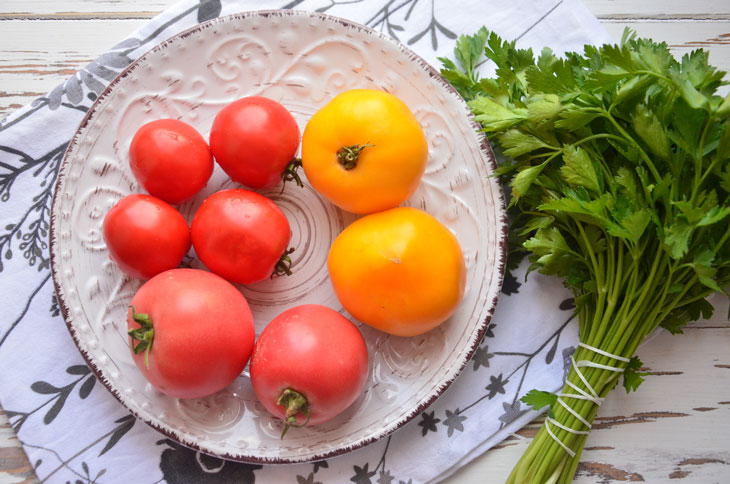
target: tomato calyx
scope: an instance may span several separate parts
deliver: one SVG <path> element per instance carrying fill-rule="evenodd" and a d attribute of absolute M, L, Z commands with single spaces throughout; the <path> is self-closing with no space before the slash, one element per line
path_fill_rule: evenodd
<path fill-rule="evenodd" d="M 356 167 L 361 151 L 367 147 L 374 147 L 374 145 L 366 143 L 362 145 L 357 144 L 340 148 L 337 152 L 337 161 L 343 166 L 345 170 L 351 170 Z"/>
<path fill-rule="evenodd" d="M 289 181 L 295 181 L 296 185 L 302 188 L 304 185 L 298 173 L 298 169 L 302 166 L 302 162 L 301 158 L 297 158 L 295 157 L 289 162 L 282 173 L 282 178 L 284 185 Z M 283 186 L 282 189 L 283 192 Z"/>
<path fill-rule="evenodd" d="M 284 428 L 281 435 L 282 440 L 291 426 L 298 427 L 303 427 L 309 422 L 310 418 L 309 404 L 306 398 L 300 393 L 290 388 L 286 388 L 277 399 L 277 404 L 286 407 L 285 420 Z M 304 414 L 307 419 L 301 424 L 296 424 L 296 417 L 300 412 Z"/>
<path fill-rule="evenodd" d="M 285 250 L 277 263 L 271 277 L 287 275 L 288 276 L 292 275 L 291 267 L 292 265 L 292 261 L 289 255 L 296 249 L 293 247 Z"/>
<path fill-rule="evenodd" d="M 149 370 L 149 355 L 154 339 L 154 330 L 152 322 L 148 314 L 144 313 L 137 313 L 133 305 L 131 307 L 133 320 L 139 324 L 141 328 L 129 329 L 128 333 L 132 340 L 132 349 L 135 355 L 145 351 L 145 365 Z"/>

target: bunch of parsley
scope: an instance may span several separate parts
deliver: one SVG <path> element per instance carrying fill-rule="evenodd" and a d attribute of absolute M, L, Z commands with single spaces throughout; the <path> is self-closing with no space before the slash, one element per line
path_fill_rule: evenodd
<path fill-rule="evenodd" d="M 561 59 L 546 47 L 536 60 L 531 50 L 520 49 L 484 28 L 474 35 L 460 37 L 455 48 L 455 62 L 444 57 L 442 74 L 464 97 L 493 144 L 506 158 L 498 170 L 509 198 L 511 255 L 527 254 L 531 270 L 560 277 L 574 295 L 581 342 L 631 361 L 627 363 L 579 346 L 573 358 L 619 368 L 619 372 L 593 367 L 581 368 L 586 381 L 572 368 L 562 393 L 576 393 L 575 386 L 590 394 L 589 385 L 601 399 L 616 385 L 622 373 L 627 392 L 641 383 L 640 362 L 634 355 L 637 346 L 659 325 L 677 334 L 687 322 L 712 315 L 713 307 L 705 298 L 730 283 L 730 97 L 717 96 L 724 74 L 708 64 L 708 53 L 699 49 L 677 61 L 664 43 L 638 38 L 628 30 L 619 45 L 586 46 L 583 53 L 568 53 Z M 592 423 L 598 406 L 588 399 L 562 398 L 575 413 L 556 403 L 557 395 L 533 391 L 522 400 L 536 407 L 550 405 L 550 416 L 576 434 L 554 425 L 551 431 L 576 454 L 572 456 L 542 428 L 513 471 L 509 483 L 566 483 L 572 481 L 588 431 L 576 414 Z M 476 73 L 484 57 L 496 64 L 495 78 L 482 78 Z"/>

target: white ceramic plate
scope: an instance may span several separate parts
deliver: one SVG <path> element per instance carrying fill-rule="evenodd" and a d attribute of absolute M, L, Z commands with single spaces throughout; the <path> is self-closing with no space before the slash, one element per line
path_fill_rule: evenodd
<path fill-rule="evenodd" d="M 51 246 L 53 277 L 65 320 L 81 353 L 106 387 L 136 416 L 181 443 L 209 454 L 247 462 L 300 462 L 322 459 L 357 448 L 389 434 L 426 409 L 457 376 L 479 344 L 495 307 L 502 280 L 507 225 L 498 181 L 489 177 L 495 166 L 493 155 L 460 96 L 428 64 L 397 42 L 363 26 L 330 16 L 292 11 L 263 11 L 234 15 L 202 24 L 159 45 L 125 70 L 96 101 L 72 141 L 62 165 L 52 209 Z M 415 195 L 406 203 L 428 211 L 455 232 L 464 250 L 468 273 L 466 294 L 456 315 L 438 328 L 420 337 L 397 338 L 361 325 L 370 353 L 370 370 L 364 393 L 350 408 L 331 422 L 308 428 L 292 428 L 281 441 L 282 422 L 270 416 L 257 401 L 245 374 L 227 389 L 202 400 L 177 400 L 153 389 L 133 364 L 126 334 L 126 309 L 140 282 L 127 277 L 110 261 L 101 233 L 102 218 L 114 203 L 129 193 L 142 192 L 128 168 L 128 147 L 137 128 L 152 119 L 179 118 L 193 125 L 207 138 L 215 114 L 229 102 L 247 95 L 263 95 L 279 101 L 293 113 L 302 130 L 310 116 L 337 93 L 350 88 L 374 88 L 389 91 L 405 101 L 422 124 L 430 144 L 428 168 Z M 325 263 L 331 241 L 356 217 L 341 211 L 317 195 L 305 181 L 304 189 L 292 184 L 265 192 L 285 211 L 293 230 L 293 274 L 241 288 L 254 311 L 257 333 L 278 313 L 297 304 L 320 303 L 344 312 L 333 293 Z M 193 200 L 179 207 L 189 221 L 204 198 L 220 188 L 235 186 L 218 167 L 206 189 Z M 193 256 L 191 266 L 203 268 Z"/>

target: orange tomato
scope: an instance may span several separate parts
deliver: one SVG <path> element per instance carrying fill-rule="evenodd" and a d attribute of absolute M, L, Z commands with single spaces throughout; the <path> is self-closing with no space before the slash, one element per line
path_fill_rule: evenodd
<path fill-rule="evenodd" d="M 457 308 L 464 294 L 466 271 L 462 250 L 456 237 L 434 217 L 418 209 L 407 207 L 400 207 L 362 217 L 343 230 L 333 243 L 328 254 L 328 268 L 335 292 L 342 305 L 352 316 L 366 324 L 388 333 L 401 336 L 414 336 L 431 330 L 449 318 Z"/>
<path fill-rule="evenodd" d="M 360 214 L 365 214 L 396 207 L 410 197 L 416 189 L 423 174 L 428 156 L 428 145 L 422 127 L 405 103 L 391 94 L 378 90 L 359 89 L 342 92 L 312 116 L 305 128 L 302 140 L 302 163 L 304 171 L 313 188 L 334 204 L 347 211 Z"/>

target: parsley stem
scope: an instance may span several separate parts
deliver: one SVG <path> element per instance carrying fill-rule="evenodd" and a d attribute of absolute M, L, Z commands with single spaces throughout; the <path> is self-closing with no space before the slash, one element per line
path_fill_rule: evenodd
<path fill-rule="evenodd" d="M 676 99 L 679 94 L 679 92 L 675 84 L 672 84 L 672 90 L 668 100 L 669 101 L 665 103 L 662 114 L 662 121 L 666 124 L 668 124 L 667 118 L 669 117 L 669 113 L 672 113 L 672 108 Z"/>
<path fill-rule="evenodd" d="M 677 294 L 672 301 L 659 316 L 659 321 L 664 320 L 671 311 L 678 308 L 707 296 L 707 293 L 701 293 L 701 295 L 693 298 L 684 299 L 687 292 L 694 284 L 697 278 L 696 274 L 692 274 L 689 280 Z"/>
<path fill-rule="evenodd" d="M 706 171 L 702 169 L 702 164 L 704 156 L 704 147 L 709 128 L 713 121 L 712 115 L 706 122 L 701 135 L 698 148 L 698 156 L 695 165 L 695 181 L 690 202 L 694 202 L 705 179 L 712 171 L 716 165 L 716 164 L 720 162 L 720 157 L 716 155 L 716 158 L 710 165 Z"/>
<path fill-rule="evenodd" d="M 635 148 L 651 172 L 657 182 L 662 181 L 662 178 L 655 166 L 647 154 L 635 139 L 634 140 L 607 110 L 601 110 L 602 115 L 618 130 L 625 139 L 630 144 Z"/>
<path fill-rule="evenodd" d="M 585 232 L 580 221 L 575 223 L 577 227 L 581 238 L 584 244 L 581 248 L 588 256 L 591 261 L 595 275 L 597 279 L 597 285 L 599 288 L 602 284 L 602 276 L 603 274 L 600 267 L 595 254 L 592 249 L 592 245 Z"/>
<path fill-rule="evenodd" d="M 671 86 L 674 86 L 674 82 L 672 79 L 662 75 L 654 71 L 644 70 L 637 70 L 630 73 L 637 75 L 643 74 L 655 77 L 662 80 L 666 82 Z"/>
<path fill-rule="evenodd" d="M 663 252 L 658 250 L 656 254 L 650 271 L 642 285 L 642 288 L 637 299 L 633 302 L 632 309 L 627 313 L 625 317 L 618 321 L 614 321 L 614 324 L 608 325 L 611 329 L 608 334 L 611 340 L 618 334 L 627 333 L 626 329 L 627 323 L 633 321 L 637 314 L 644 309 L 645 301 L 650 293 L 655 282 L 655 278 L 659 268 L 663 266 L 666 262 L 666 258 Z M 610 349 L 606 351 L 612 351 Z"/>
<path fill-rule="evenodd" d="M 716 243 L 713 251 L 716 253 L 724 246 L 730 236 L 730 225 L 718 242 Z"/>
<path fill-rule="evenodd" d="M 622 290 L 623 258 L 624 252 L 623 248 L 619 246 L 616 250 L 617 251 L 616 262 L 616 267 L 608 271 L 608 272 L 614 279 L 608 299 L 608 303 L 606 313 L 612 314 L 615 308 Z M 621 244 L 621 242 L 615 242 L 611 240 L 609 245 L 613 251 L 615 245 Z M 610 259 L 613 260 L 613 255 Z"/>
<path fill-rule="evenodd" d="M 578 146 L 587 142 L 592 141 L 598 139 L 611 139 L 622 142 L 627 143 L 628 141 L 624 138 L 612 134 L 606 133 L 597 133 L 599 134 L 594 134 L 581 139 L 571 144 L 574 146 Z"/>

